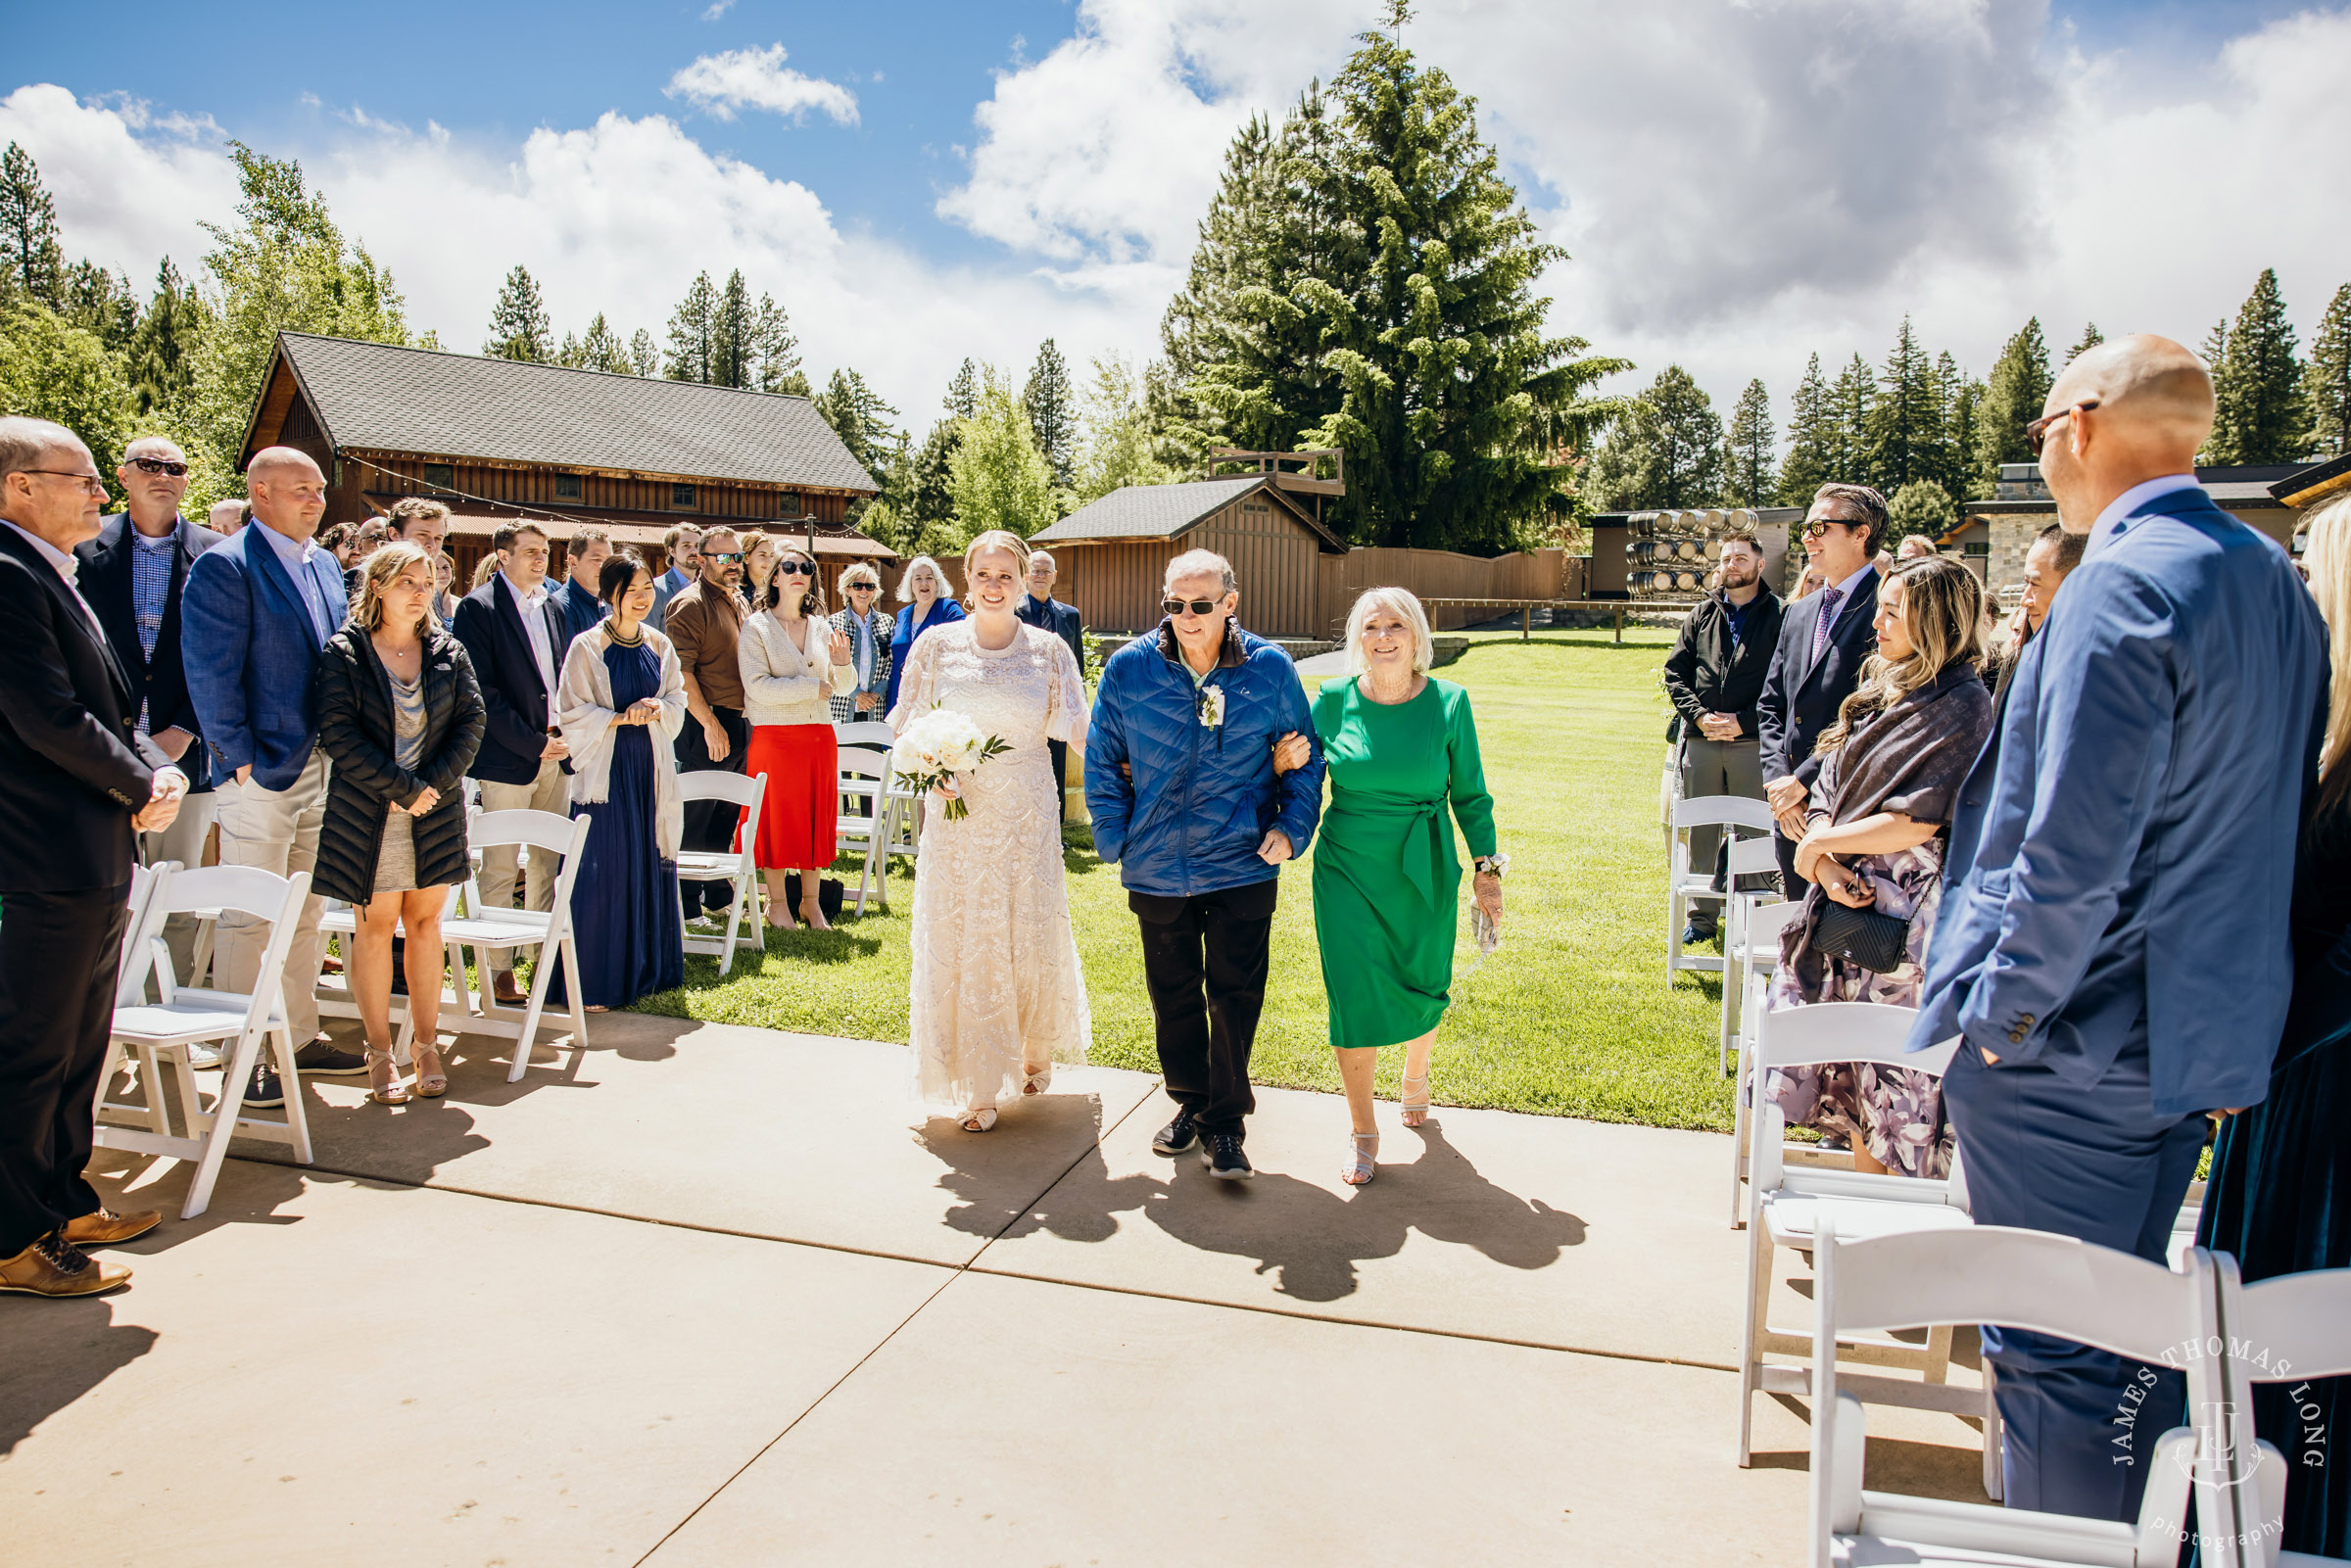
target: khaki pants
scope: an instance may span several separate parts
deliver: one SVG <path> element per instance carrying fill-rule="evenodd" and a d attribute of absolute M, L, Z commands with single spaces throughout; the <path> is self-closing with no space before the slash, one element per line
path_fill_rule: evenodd
<path fill-rule="evenodd" d="M 568 779 L 557 760 L 546 760 L 533 783 L 521 784 L 477 781 L 481 806 L 484 812 L 528 809 L 569 817 Z M 518 873 L 519 845 L 487 846 L 479 882 L 484 904 L 491 909 L 511 909 Z M 560 858 L 554 851 L 534 847 L 527 850 L 527 872 L 523 872 L 525 908 L 543 913 L 551 908 L 552 887 Z M 518 948 L 520 956 L 536 960 L 536 947 Z M 495 954 L 494 961 L 511 961 L 507 954 Z M 494 970 L 493 974 L 509 971 Z"/>
<path fill-rule="evenodd" d="M 259 867 L 280 876 L 314 871 L 328 783 L 329 764 L 323 752 L 315 750 L 297 781 L 284 791 L 229 779 L 216 789 L 220 865 Z M 318 927 L 324 901 L 313 891 L 301 905 L 282 976 L 291 1036 L 298 1050 L 320 1033 L 315 993 L 322 956 Z M 225 989 L 248 990 L 255 980 L 267 937 L 266 924 L 230 911 L 220 918 L 216 946 L 216 966 Z"/>
<path fill-rule="evenodd" d="M 178 862 L 184 869 L 195 870 L 201 866 L 207 836 L 216 820 L 218 794 L 209 791 L 186 795 L 170 829 L 139 834 L 140 862 L 151 867 L 167 861 Z M 185 984 L 193 978 L 191 971 L 198 928 L 193 916 L 173 915 L 168 918 L 162 932 L 171 957 L 175 981 Z"/>

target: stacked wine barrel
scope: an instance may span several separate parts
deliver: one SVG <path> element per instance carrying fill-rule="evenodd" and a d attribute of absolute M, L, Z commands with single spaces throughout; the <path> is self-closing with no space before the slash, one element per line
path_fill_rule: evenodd
<path fill-rule="evenodd" d="M 1634 512 L 1627 518 L 1629 529 L 1627 585 L 1633 599 L 1692 603 L 1706 592 L 1726 535 L 1755 529 L 1755 513 L 1743 507 Z"/>

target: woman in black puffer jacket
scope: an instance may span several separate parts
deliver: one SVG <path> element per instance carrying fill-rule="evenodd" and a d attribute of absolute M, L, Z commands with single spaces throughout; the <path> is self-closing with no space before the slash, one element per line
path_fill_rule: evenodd
<path fill-rule="evenodd" d="M 348 973 L 366 1037 L 371 1099 L 390 1105 L 408 1101 L 391 1054 L 390 1000 L 394 928 L 405 929 L 417 1093 L 436 1098 L 447 1090 L 447 1076 L 435 1046 L 444 957 L 439 925 L 447 888 L 468 875 L 468 851 L 461 781 L 483 738 L 486 710 L 465 649 L 429 613 L 435 582 L 433 562 L 420 546 L 401 542 L 380 548 L 366 560 L 354 615 L 321 650 L 317 680 L 318 736 L 332 767 L 312 887 L 318 894 L 353 904 L 359 928 Z"/>

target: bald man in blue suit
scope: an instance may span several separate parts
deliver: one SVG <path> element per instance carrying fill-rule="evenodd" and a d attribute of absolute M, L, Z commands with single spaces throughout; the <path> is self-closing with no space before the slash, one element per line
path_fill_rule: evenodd
<path fill-rule="evenodd" d="M 2200 359 L 2170 340 L 2136 336 L 2081 355 L 2060 377 L 2032 431 L 2064 528 L 2087 535 L 2085 557 L 2007 685 L 1993 736 L 1960 791 L 1912 1050 L 1963 1035 L 1943 1086 L 1977 1222 L 2054 1231 L 2161 1261 L 2206 1134 L 2207 1115 L 2262 1100 L 2289 996 L 2288 899 L 2305 784 L 2315 774 L 2326 668 L 2325 627 L 2285 552 L 2213 504 L 2193 477 L 2193 457 L 2212 428 L 2213 392 Z M 2005 1431 L 2005 1501 L 2011 1506 L 2119 1520 L 2135 1517 L 2157 1435 L 2180 1421 L 2181 1378 L 2042 1334 L 1985 1327 Z"/>

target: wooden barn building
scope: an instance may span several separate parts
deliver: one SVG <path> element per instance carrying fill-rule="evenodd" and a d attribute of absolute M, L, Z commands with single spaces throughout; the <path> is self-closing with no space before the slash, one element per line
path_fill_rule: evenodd
<path fill-rule="evenodd" d="M 635 545 L 661 566 L 663 534 L 682 521 L 808 537 L 828 569 L 859 559 L 890 564 L 894 552 L 849 529 L 843 515 L 853 499 L 877 494 L 876 483 L 805 398 L 283 332 L 253 410 L 238 467 L 266 446 L 287 445 L 310 452 L 331 481 L 324 525 L 378 516 L 406 496 L 430 496 L 452 507 L 451 548 L 462 584 L 500 524 L 526 515 L 542 523 L 559 547 L 571 523 L 606 527 L 617 545 Z"/>

